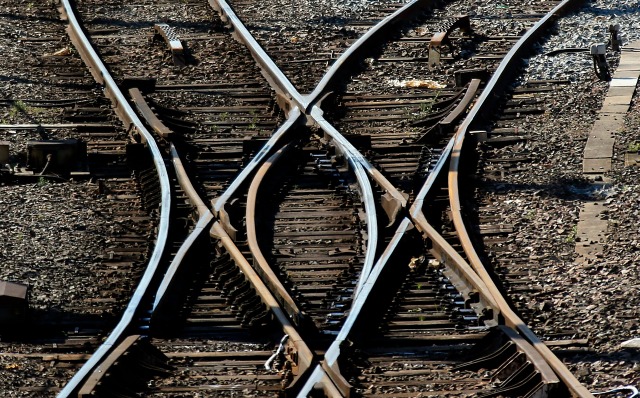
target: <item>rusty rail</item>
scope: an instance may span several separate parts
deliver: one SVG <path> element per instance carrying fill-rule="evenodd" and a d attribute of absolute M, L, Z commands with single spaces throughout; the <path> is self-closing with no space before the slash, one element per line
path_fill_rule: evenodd
<path fill-rule="evenodd" d="M 287 343 L 295 353 L 297 369 L 294 370 L 295 378 L 290 385 L 295 385 L 297 381 L 303 378 L 314 361 L 314 355 L 295 328 L 288 319 L 288 315 L 282 309 L 267 287 L 226 232 L 219 222 L 215 222 L 210 231 L 210 235 L 214 238 L 218 240 L 241 270 L 253 285 L 256 291 L 263 301 L 271 310 L 277 320 L 282 326 L 283 332 L 289 336 Z"/>
<path fill-rule="evenodd" d="M 213 202 L 213 211 L 216 215 L 223 209 L 226 202 L 233 194 L 247 179 L 250 175 L 278 145 L 283 136 L 295 126 L 302 122 L 302 114 L 297 106 L 290 110 L 288 118 L 285 122 L 268 140 L 263 147 L 243 169 L 221 196 L 216 198 Z"/>
<path fill-rule="evenodd" d="M 149 126 L 161 137 L 168 140 L 172 139 L 175 133 L 172 131 L 162 123 L 149 106 L 143 96 L 141 91 L 137 88 L 132 88 L 128 90 L 130 96 L 136 107 Z"/>
<path fill-rule="evenodd" d="M 178 182 L 190 201 L 192 205 L 198 212 L 199 218 L 194 229 L 181 245 L 169 266 L 157 290 L 152 307 L 152 316 L 154 315 L 158 307 L 162 305 L 163 301 L 171 299 L 166 294 L 185 258 L 194 246 L 195 242 L 209 230 L 214 217 L 197 193 L 190 180 L 177 151 L 172 143 L 170 147 L 172 161 Z"/>
<path fill-rule="evenodd" d="M 237 39 L 248 47 L 256 61 L 262 69 L 263 74 L 277 93 L 280 99 L 285 99 L 287 104 L 279 103 L 287 113 L 297 108 L 333 138 L 339 148 L 363 168 L 388 194 L 384 200 L 383 205 L 392 223 L 401 208 L 406 207 L 407 195 L 401 193 L 375 168 L 334 128 L 322 117 L 322 112 L 320 108 L 311 104 L 320 93 L 325 93 L 325 88 L 306 97 L 302 96 L 255 40 L 235 13 L 225 0 L 209 0 L 210 5 L 220 13 L 224 19 L 228 21 L 233 28 Z M 382 21 L 381 26 L 388 26 L 403 19 L 411 18 L 413 14 L 418 8 L 430 6 L 432 0 L 415 0 Z M 356 51 L 349 48 L 336 62 L 327 74 L 335 75 L 342 70 L 338 66 L 348 61 L 353 62 L 361 50 Z M 356 47 L 360 48 L 365 42 L 373 37 L 377 37 L 381 31 L 375 26 L 359 41 Z M 216 211 L 222 207 L 215 203 Z"/>
<path fill-rule="evenodd" d="M 373 192 L 369 181 L 366 175 L 367 173 L 391 196 L 385 209 L 393 225 L 395 218 L 400 208 L 406 206 L 406 197 L 399 192 L 388 180 L 363 157 L 351 143 L 347 140 L 329 123 L 323 118 L 321 110 L 314 106 L 311 114 L 317 123 L 334 141 L 338 149 L 344 155 L 356 176 L 362 190 L 361 194 L 365 207 L 365 211 L 368 217 L 367 222 L 368 235 L 367 250 L 361 275 L 355 291 L 356 298 L 361 290 L 365 280 L 367 279 L 373 267 L 374 263 L 378 236 L 375 206 L 373 202 Z"/>
<path fill-rule="evenodd" d="M 155 273 L 162 257 L 168 237 L 168 230 L 171 204 L 170 185 L 167 172 L 162 155 L 152 136 L 146 129 L 129 104 L 95 51 L 91 45 L 75 15 L 69 0 L 61 0 L 61 10 L 62 16 L 68 23 L 67 33 L 84 62 L 89 68 L 95 80 L 104 87 L 105 95 L 111 99 L 116 113 L 123 122 L 133 130 L 139 133 L 141 138 L 151 152 L 160 183 L 161 191 L 161 205 L 158 230 L 154 249 L 146 269 L 121 319 L 102 345 L 95 352 L 59 393 L 57 397 L 64 398 L 69 397 L 94 370 L 102 360 L 108 356 L 114 347 L 122 340 L 134 317 L 139 312 L 138 308 Z"/>
<path fill-rule="evenodd" d="M 559 4 L 528 31 L 516 44 L 505 57 L 476 104 L 457 131 L 454 146 L 452 150 L 451 161 L 449 173 L 449 191 L 450 203 L 454 224 L 463 248 L 474 270 L 486 285 L 500 307 L 500 311 L 507 325 L 520 333 L 525 339 L 531 343 L 573 395 L 580 397 L 589 397 L 593 396 L 551 351 L 528 327 L 515 313 L 505 301 L 483 265 L 469 237 L 462 215 L 458 183 L 459 163 L 465 137 L 472 124 L 480 122 L 482 118 L 495 103 L 491 99 L 503 93 L 510 81 L 512 74 L 517 70 L 519 61 L 530 49 L 532 44 L 539 39 L 543 31 L 562 13 L 579 3 L 579 0 L 565 0 Z"/>
<path fill-rule="evenodd" d="M 265 280 L 265 284 L 271 289 L 279 300 L 284 309 L 292 319 L 296 325 L 301 326 L 305 315 L 299 308 L 273 271 L 263 254 L 259 246 L 256 230 L 256 219 L 255 215 L 258 199 L 258 192 L 263 180 L 271 166 L 275 164 L 282 155 L 286 152 L 289 146 L 283 148 L 270 157 L 260 168 L 252 181 L 247 195 L 246 212 L 246 224 L 247 242 L 254 259 L 254 265 Z"/>
<path fill-rule="evenodd" d="M 392 205 L 385 209 L 392 223 L 401 208 L 406 206 L 406 197 L 395 189 L 351 144 L 323 119 L 321 110 L 313 104 L 326 92 L 327 88 L 344 65 L 354 59 L 353 55 L 364 50 L 364 43 L 380 34 L 382 26 L 374 28 L 359 40 L 337 60 L 313 92 L 307 96 L 301 96 L 255 41 L 224 0 L 209 0 L 210 4 L 233 26 L 236 38 L 247 45 L 269 81 L 278 94 L 279 103 L 289 116 L 291 124 L 302 114 L 308 115 L 314 122 L 322 127 L 345 155 L 365 192 L 362 193 L 368 213 L 375 214 L 375 205 L 368 203 L 372 197 L 370 184 L 367 173 L 389 194 Z M 283 326 L 283 331 L 290 336 L 289 343 L 298 354 L 297 378 L 301 378 L 314 363 L 313 355 L 290 322 L 286 314 L 236 246 L 221 223 L 215 221 L 209 234 L 218 239 L 229 253 L 245 275 L 251 280 L 259 294 Z M 447 263 L 453 263 L 454 275 L 474 289 L 483 292 L 490 290 L 483 278 L 478 276 L 450 246 L 428 225 L 421 209 L 424 198 L 435 178 L 430 175 L 421 192 L 421 196 L 411 209 L 411 216 L 415 224 L 434 244 L 434 252 Z M 316 366 L 305 388 L 333 381 L 323 388 L 335 397 L 338 389 L 342 395 L 347 384 L 336 369 L 336 361 L 339 354 L 339 343 L 334 342 L 321 365 Z M 361 306 L 366 302 L 366 298 L 390 254 L 411 224 L 405 217 L 400 223 L 396 235 L 376 264 L 373 264 L 373 256 L 368 260 L 370 264 L 361 276 L 355 301 Z M 451 151 L 450 187 L 457 184 L 457 165 L 465 133 L 459 133 L 448 145 L 448 153 L 437 162 L 442 166 Z M 430 0 L 415 0 L 384 20 L 382 24 L 389 24 L 411 16 L 417 7 L 426 7 L 431 4 Z M 481 303 L 488 308 L 494 308 L 494 316 L 510 311 L 494 294 L 481 294 Z M 518 319 L 509 318 L 508 324 L 516 329 L 542 353 L 543 349 L 537 346 L 542 345 Z M 105 92 L 113 90 L 101 69 L 91 66 L 91 72 L 99 83 L 106 84 Z M 360 310 L 354 309 L 338 337 L 344 339 L 347 335 Z M 272 146 L 264 146 L 252 168 L 257 167 L 274 148 L 276 140 Z M 76 45 L 83 59 L 96 54 L 92 49 Z M 222 220 L 224 205 L 226 199 L 219 198 L 214 205 Z M 114 101 L 118 115 L 126 119 L 128 113 L 119 102 Z M 155 145 L 150 135 L 140 132 L 147 145 Z M 456 204 L 452 196 L 452 210 L 460 216 L 459 198 Z M 482 104 L 472 110 L 469 116 L 478 114 Z M 472 120 L 468 116 L 463 127 L 465 132 Z M 244 174 L 243 179 L 249 175 L 252 169 Z M 461 224 L 464 231 L 464 225 L 460 219 L 456 225 Z M 488 89 L 482 96 L 486 99 Z M 137 123 L 129 121 L 139 129 Z M 163 212 L 169 208 L 163 205 Z M 62 0 L 65 5 L 69 0 Z M 368 239 L 373 240 L 371 233 Z"/>
<path fill-rule="evenodd" d="M 470 106 L 478 91 L 481 83 L 480 79 L 472 79 L 467 88 L 463 97 L 453 110 L 442 120 L 434 127 L 440 129 L 440 131 L 447 132 L 447 134 L 451 134 L 456 125 Z M 429 130 L 415 141 L 419 142 L 423 142 L 431 130 Z"/>
<path fill-rule="evenodd" d="M 249 264 L 227 233 L 228 227 L 223 225 L 224 220 L 220 218 L 210 227 L 211 221 L 214 221 L 214 215 L 204 203 L 193 186 L 183 165 L 175 146 L 170 144 L 171 155 L 178 182 L 192 204 L 198 211 L 200 218 L 194 230 L 187 238 L 180 248 L 169 267 L 155 295 L 155 300 L 153 304 L 152 316 L 164 301 L 171 299 L 166 293 L 174 281 L 186 255 L 196 240 L 208 229 L 211 236 L 219 240 L 234 260 L 242 272 L 261 298 L 264 304 L 268 306 L 282 327 L 283 333 L 289 336 L 287 354 L 292 357 L 297 366 L 293 371 L 295 376 L 292 386 L 299 379 L 304 377 L 314 358 L 313 354 L 289 320 L 286 314 L 290 312 L 283 310 L 263 281 Z M 243 171 L 214 203 L 222 208 L 228 199 L 272 150 L 279 141 L 297 122 L 300 114 L 296 106 L 289 114 L 289 119 L 283 124 L 243 170 Z M 147 119 L 147 123 L 154 123 L 154 128 L 163 131 L 169 130 L 155 116 Z M 136 103 L 143 109 L 147 108 L 143 97 L 139 96 Z M 285 309 L 289 310 L 288 304 L 296 305 L 290 297 L 285 303 Z M 273 274 L 273 279 L 268 278 L 267 283 L 273 280 L 279 283 L 278 279 Z M 261 169 L 269 166 L 271 159 Z"/>
<path fill-rule="evenodd" d="M 313 389 L 317 388 L 317 384 L 321 383 L 323 374 L 327 373 L 344 398 L 350 396 L 351 385 L 344 379 L 339 370 L 337 361 L 340 355 L 340 346 L 347 338 L 351 332 L 353 327 L 368 299 L 373 287 L 376 283 L 381 272 L 404 235 L 411 227 L 411 221 L 407 218 L 403 218 L 399 224 L 393 237 L 369 274 L 365 278 L 364 273 L 361 277 L 362 284 L 360 292 L 356 296 L 343 326 L 324 356 L 324 360 L 319 364 L 305 384 L 297 398 L 307 397 Z"/>

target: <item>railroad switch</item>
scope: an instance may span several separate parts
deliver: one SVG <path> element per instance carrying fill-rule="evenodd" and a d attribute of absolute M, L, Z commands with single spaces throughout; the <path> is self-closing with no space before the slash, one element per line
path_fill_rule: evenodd
<path fill-rule="evenodd" d="M 620 36 L 620 27 L 619 23 L 614 25 L 610 25 L 608 31 L 609 29 L 610 37 L 609 43 L 611 46 L 612 50 L 616 51 L 620 51 L 621 49 L 622 40 Z"/>
<path fill-rule="evenodd" d="M 179 66 L 185 66 L 185 57 L 184 48 L 182 43 L 175 32 L 175 30 L 167 24 L 163 23 L 153 25 L 155 32 L 154 41 L 160 38 L 163 38 L 168 47 L 171 52 L 174 64 L 174 65 Z"/>
<path fill-rule="evenodd" d="M 606 45 L 602 43 L 598 43 L 596 44 L 592 44 L 590 48 L 590 53 L 593 59 L 594 64 L 594 68 L 597 76 L 602 80 L 606 81 L 610 81 L 611 77 L 607 60 L 606 59 Z"/>

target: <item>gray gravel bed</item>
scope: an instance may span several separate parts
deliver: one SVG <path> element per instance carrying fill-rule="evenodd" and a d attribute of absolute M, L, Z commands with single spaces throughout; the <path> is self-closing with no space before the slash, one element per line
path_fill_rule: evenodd
<path fill-rule="evenodd" d="M 81 182 L 75 183 L 50 183 L 42 179 L 40 183 L 17 186 L 0 186 L 0 212 L 4 215 L 0 221 L 0 240 L 4 242 L 0 249 L 0 260 L 2 264 L 0 279 L 30 284 L 32 309 L 62 309 L 79 301 L 101 296 L 105 293 L 96 283 L 95 272 L 106 253 L 110 237 L 125 232 L 123 226 L 113 218 L 113 204 L 106 196 L 97 193 L 97 184 Z"/>
<path fill-rule="evenodd" d="M 506 173 L 480 194 L 481 200 L 490 201 L 504 217 L 504 223 L 514 225 L 514 232 L 502 247 L 507 256 L 520 256 L 529 261 L 532 284 L 541 288 L 539 296 L 514 297 L 521 307 L 530 309 L 533 319 L 528 320 L 537 334 L 544 338 L 551 338 L 556 333 L 571 338 L 588 338 L 588 350 L 571 355 L 564 354 L 563 359 L 585 385 L 593 391 L 600 391 L 626 384 L 638 386 L 640 379 L 638 351 L 622 349 L 619 343 L 640 335 L 638 320 L 640 275 L 637 269 L 640 246 L 637 233 L 640 186 L 637 182 L 637 167 L 623 168 L 624 152 L 638 140 L 639 110 L 635 104 L 627 119 L 627 129 L 618 137 L 611 184 L 606 190 L 594 191 L 589 189 L 582 174 L 582 154 L 588 133 L 608 88 L 608 83 L 600 81 L 595 76 L 591 58 L 583 54 L 568 53 L 552 57 L 544 54 L 548 51 L 570 47 L 586 47 L 593 43 L 607 41 L 608 24 L 620 24 L 625 45 L 639 37 L 640 10 L 634 1 L 607 2 L 594 1 L 586 8 L 569 18 L 562 19 L 555 35 L 540 45 L 538 54 L 531 58 L 520 84 L 543 79 L 561 79 L 570 82 L 551 94 L 535 96 L 545 98 L 545 113 L 512 123 L 503 120 L 497 127 L 519 127 L 522 134 L 533 136 L 528 142 L 495 149 L 485 148 L 487 158 L 503 158 L 511 156 L 526 156 L 532 160 L 521 164 L 520 172 Z M 574 236 L 582 201 L 596 199 L 608 205 L 609 232 L 602 259 L 593 263 L 576 263 Z M 609 52 L 607 56 L 613 69 L 617 64 L 619 55 Z M 485 163 L 485 172 L 491 173 L 493 166 Z"/>

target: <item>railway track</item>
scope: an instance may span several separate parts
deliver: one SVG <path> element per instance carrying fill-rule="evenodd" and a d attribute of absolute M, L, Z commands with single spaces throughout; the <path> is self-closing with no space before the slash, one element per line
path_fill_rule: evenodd
<path fill-rule="evenodd" d="M 264 192 L 258 192 L 259 198 L 273 205 L 256 208 L 255 218 L 262 221 L 256 226 L 259 249 L 266 257 L 267 262 L 279 271 L 281 279 L 305 316 L 310 319 L 319 333 L 330 334 L 338 331 L 348 309 L 363 265 L 366 246 L 366 218 L 357 193 L 352 190 L 352 177 L 346 173 L 346 169 L 335 162 L 319 142 L 312 141 L 288 152 L 288 156 L 296 166 L 291 174 L 285 170 L 271 170 L 261 184 L 266 187 L 282 187 Z"/>
<path fill-rule="evenodd" d="M 117 118 L 70 43 L 56 9 L 47 5 L 27 7 L 3 4 L 3 26 L 13 26 L 12 32 L 5 37 L 3 46 L 13 66 L 3 86 L 1 131 L 5 156 L 0 174 L 6 201 L 17 193 L 22 202 L 35 193 L 39 204 L 36 211 L 29 202 L 24 211 L 3 209 L 4 221 L 17 239 L 4 235 L 3 271 L 2 280 L 29 283 L 30 311 L 25 318 L 3 326 L 3 368 L 13 387 L 5 395 L 54 396 L 91 355 L 113 328 L 116 320 L 128 301 L 150 252 L 149 240 L 156 225 L 149 196 L 143 194 L 150 186 L 133 174 L 126 155 L 128 141 L 126 131 Z M 74 152 L 70 161 L 58 156 L 65 150 Z M 95 284 L 95 278 L 99 278 L 102 284 Z"/>
<path fill-rule="evenodd" d="M 467 234 L 458 192 L 458 171 L 465 135 L 488 107 L 487 98 L 502 95 L 513 77 L 514 66 L 556 17 L 550 14 L 535 22 L 554 5 L 558 13 L 571 6 L 570 0 L 521 11 L 506 33 L 494 19 L 441 18 L 447 11 L 437 9 L 412 23 L 410 33 L 386 37 L 382 49 L 377 41 L 431 5 L 421 2 L 354 10 L 354 19 L 337 34 L 325 26 L 322 41 L 300 43 L 313 35 L 291 29 L 269 42 L 259 29 L 274 19 L 250 3 L 233 4 L 258 33 L 261 49 L 227 3 L 159 5 L 157 23 L 138 22 L 130 7 L 150 8 L 152 4 L 83 4 L 80 10 L 92 43 L 88 42 L 67 0 L 63 3 L 72 41 L 128 129 L 126 158 L 144 183 L 142 198 L 158 225 L 154 249 L 148 248 L 148 265 L 118 324 L 92 355 L 67 383 L 58 396 L 109 394 L 157 396 L 274 396 L 412 396 L 416 394 L 501 396 L 592 396 L 514 312 L 485 268 Z M 376 82 L 376 77 L 407 64 L 406 76 L 422 72 L 417 62 L 431 63 L 430 79 L 440 92 Z M 153 60 L 145 69 L 131 69 L 128 59 Z M 332 51 L 315 60 L 309 51 L 322 46 Z M 302 78 L 299 65 L 311 66 L 310 77 Z M 346 89 L 340 87 L 347 75 L 354 77 Z M 104 19 L 99 13 L 117 16 L 121 21 Z M 327 14 L 321 24 L 337 23 Z M 431 31 L 433 21 L 440 21 L 442 28 Z M 371 93 L 364 84 L 381 85 Z M 76 108 L 74 116 L 82 118 L 85 110 Z M 364 59 L 368 67 L 355 67 Z"/>

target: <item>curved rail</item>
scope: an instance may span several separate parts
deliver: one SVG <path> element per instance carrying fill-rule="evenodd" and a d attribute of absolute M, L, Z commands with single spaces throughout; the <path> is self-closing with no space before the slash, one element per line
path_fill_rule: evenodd
<path fill-rule="evenodd" d="M 198 222 L 193 230 L 182 244 L 173 259 L 162 280 L 156 293 L 152 307 L 152 315 L 165 298 L 165 294 L 169 288 L 184 259 L 195 243 L 209 228 L 210 224 L 214 217 L 197 193 L 190 180 L 175 147 L 171 143 L 170 148 L 172 161 L 177 177 L 178 182 L 192 204 L 198 212 L 199 216 Z"/>
<path fill-rule="evenodd" d="M 246 181 L 248 177 L 264 160 L 276 147 L 282 137 L 292 128 L 298 123 L 302 121 L 300 109 L 296 106 L 291 109 L 287 119 L 283 125 L 273 134 L 261 149 L 247 165 L 243 169 L 220 197 L 216 198 L 213 204 L 213 210 L 216 214 L 222 210 L 226 202 L 241 185 Z"/>
<path fill-rule="evenodd" d="M 294 321 L 295 325 L 301 325 L 304 315 L 274 272 L 264 256 L 259 246 L 256 230 L 255 215 L 259 188 L 270 167 L 278 161 L 288 148 L 288 146 L 279 150 L 264 163 L 257 172 L 251 184 L 247 195 L 246 212 L 246 224 L 247 242 L 257 266 L 266 280 L 265 283 L 280 299 L 284 309 Z"/>
<path fill-rule="evenodd" d="M 362 283 L 360 293 L 356 297 L 343 326 L 325 354 L 324 359 L 307 381 L 298 396 L 300 398 L 308 396 L 310 392 L 316 384 L 321 382 L 322 377 L 325 372 L 329 374 L 336 386 L 345 397 L 349 396 L 350 385 L 342 376 L 337 366 L 338 358 L 340 354 L 340 346 L 346 340 L 361 312 L 381 272 L 407 231 L 413 226 L 408 218 L 403 218 L 398 227 L 392 239 L 379 259 L 367 277 L 361 276 Z"/>
<path fill-rule="evenodd" d="M 286 351 L 294 357 L 298 368 L 295 372 L 297 380 L 303 377 L 313 361 L 313 354 L 291 323 L 278 303 L 266 286 L 251 267 L 247 268 L 248 263 L 230 238 L 221 222 L 225 222 L 220 218 L 209 230 L 210 235 L 220 240 L 263 301 L 270 309 L 282 327 L 283 333 L 289 337 L 286 343 L 294 349 Z M 152 309 L 152 314 L 170 298 L 167 293 L 174 282 L 185 257 L 194 244 L 202 235 L 214 219 L 214 215 L 204 203 L 193 186 L 174 145 L 170 144 L 170 149 L 172 161 L 178 182 L 192 204 L 197 210 L 200 217 L 194 230 L 182 244 L 164 276 L 156 293 Z M 220 207 L 216 210 L 221 209 L 226 202 L 244 181 L 251 172 L 260 164 L 286 132 L 293 127 L 299 119 L 300 113 L 296 106 L 289 114 L 289 119 L 277 130 L 259 152 L 227 188 L 214 204 L 214 210 L 217 203 Z M 158 119 L 152 118 L 146 122 L 153 122 L 156 128 L 161 131 L 169 131 Z M 148 107 L 143 97 L 138 95 L 136 104 L 144 109 Z"/>
<path fill-rule="evenodd" d="M 312 113 L 316 113 L 314 117 L 323 130 L 333 138 L 339 150 L 341 150 L 356 176 L 361 190 L 360 194 L 363 201 L 367 218 L 367 235 L 368 233 L 367 248 L 362 271 L 355 292 L 355 298 L 359 294 L 362 284 L 372 269 L 375 258 L 378 238 L 378 229 L 377 218 L 372 188 L 362 163 L 368 163 L 347 140 L 332 127 L 329 123 L 325 121 L 319 108 L 315 107 Z M 366 171 L 375 170 L 370 164 Z M 389 183 L 394 191 L 397 192 L 393 186 Z"/>
<path fill-rule="evenodd" d="M 105 93 L 112 101 L 115 107 L 116 114 L 127 124 L 135 128 L 151 152 L 160 183 L 161 191 L 161 205 L 158 232 L 155 246 L 147 267 L 121 319 L 109 336 L 59 393 L 58 397 L 65 398 L 70 396 L 101 361 L 108 356 L 113 347 L 117 345 L 130 325 L 134 317 L 138 312 L 138 308 L 156 271 L 164 251 L 167 240 L 171 205 L 170 186 L 169 179 L 162 155 L 152 136 L 146 129 L 129 104 L 95 51 L 83 31 L 75 15 L 69 0 L 61 0 L 62 7 L 61 11 L 68 24 L 67 31 L 75 47 L 90 70 L 96 81 L 104 86 Z"/>
<path fill-rule="evenodd" d="M 314 357 L 312 352 L 306 344 L 287 316 L 269 290 L 226 232 L 219 222 L 215 222 L 210 231 L 210 235 L 221 243 L 234 261 L 250 281 L 263 301 L 271 310 L 277 320 L 282 326 L 283 332 L 288 335 L 287 345 L 293 346 L 296 355 L 298 370 L 297 380 L 302 378 L 313 363 Z M 291 384 L 296 384 L 294 380 Z"/>
<path fill-rule="evenodd" d="M 488 108 L 494 105 L 494 101 L 488 99 L 493 98 L 506 87 L 512 74 L 517 69 L 520 58 L 540 36 L 543 30 L 549 26 L 559 15 L 577 4 L 580 0 L 564 0 L 530 29 L 516 44 L 505 57 L 476 104 L 457 131 L 455 142 L 451 157 L 449 176 L 449 193 L 451 210 L 453 214 L 453 221 L 463 248 L 473 268 L 488 287 L 498 304 L 507 325 L 520 332 L 540 353 L 558 376 L 572 393 L 580 397 L 589 397 L 593 396 L 552 352 L 528 327 L 515 313 L 506 302 L 484 267 L 470 239 L 462 216 L 458 184 L 458 170 L 463 143 L 471 124 L 476 123 L 486 113 Z"/>
<path fill-rule="evenodd" d="M 310 115 L 316 123 L 326 134 L 332 138 L 340 150 L 354 161 L 360 164 L 371 177 L 390 197 L 387 199 L 390 204 L 385 209 L 392 225 L 398 212 L 401 207 L 406 207 L 407 203 L 407 195 L 402 193 L 395 188 L 395 186 L 374 167 L 362 155 L 346 138 L 327 121 L 323 118 L 323 112 L 319 107 L 314 106 L 311 111 Z"/>
<path fill-rule="evenodd" d="M 406 206 L 406 196 L 402 194 L 376 169 L 334 128 L 322 117 L 322 111 L 315 105 L 311 106 L 310 98 L 317 98 L 317 94 L 308 98 L 301 95 L 293 85 L 256 41 L 229 5 L 225 0 L 209 0 L 210 5 L 228 20 L 238 38 L 248 47 L 257 63 L 261 66 L 263 73 L 271 85 L 280 95 L 290 99 L 294 103 L 288 105 L 293 110 L 297 105 L 301 112 L 307 115 L 337 141 L 339 146 L 345 148 L 345 152 L 349 152 L 353 157 L 392 198 L 388 199 L 389 204 L 384 206 L 392 221 L 400 208 Z M 409 19 L 417 6 L 424 6 L 423 2 L 429 2 L 433 0 L 415 0 L 380 22 L 385 26 L 398 21 L 400 17 Z M 354 59 L 358 52 L 347 50 L 334 64 L 329 73 L 336 76 L 340 70 L 339 65 L 345 64 L 347 59 Z M 358 41 L 358 47 L 364 48 L 364 43 L 380 33 L 375 27 L 365 34 L 365 39 Z"/>

